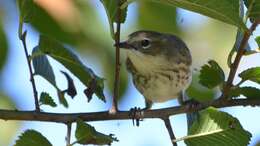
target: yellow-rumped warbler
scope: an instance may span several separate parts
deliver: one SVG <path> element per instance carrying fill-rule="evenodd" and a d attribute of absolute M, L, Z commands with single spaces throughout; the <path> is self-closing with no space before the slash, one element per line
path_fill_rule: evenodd
<path fill-rule="evenodd" d="M 153 102 L 164 102 L 175 98 L 180 96 L 183 92 L 189 85 L 191 81 L 192 77 L 191 69 L 192 59 L 190 52 L 187 46 L 181 39 L 174 35 L 162 33 L 151 31 L 138 31 L 129 35 L 129 37 L 126 41 L 116 44 L 121 48 L 125 48 L 127 52 L 127 58 L 126 63 L 128 71 L 133 75 L 133 81 L 135 86 L 141 94 L 145 97 L 146 105 L 146 109 L 151 108 Z"/>

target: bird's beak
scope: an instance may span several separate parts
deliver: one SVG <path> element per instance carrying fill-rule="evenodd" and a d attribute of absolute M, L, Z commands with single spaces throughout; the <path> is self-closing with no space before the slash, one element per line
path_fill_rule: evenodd
<path fill-rule="evenodd" d="M 125 40 L 124 42 L 121 42 L 117 44 L 115 44 L 113 45 L 120 48 L 129 49 L 135 49 L 132 45 L 128 44 Z"/>

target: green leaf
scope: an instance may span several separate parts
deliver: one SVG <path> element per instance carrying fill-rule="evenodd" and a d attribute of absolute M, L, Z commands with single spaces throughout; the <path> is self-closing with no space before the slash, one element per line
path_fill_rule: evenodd
<path fill-rule="evenodd" d="M 49 55 L 50 56 L 59 62 L 63 65 L 77 77 L 85 86 L 89 87 L 92 81 L 95 80 L 97 83 L 97 85 L 94 91 L 94 92 L 98 97 L 100 99 L 105 102 L 105 97 L 103 93 L 104 85 L 104 79 L 99 77 L 96 75 L 94 73 L 91 69 L 85 66 L 80 60 L 76 54 L 69 49 L 65 47 L 55 40 L 53 40 L 49 38 L 44 36 L 40 36 L 39 47 L 42 52 Z"/>
<path fill-rule="evenodd" d="M 229 92 L 231 92 L 230 95 L 232 97 L 237 97 L 241 95 L 242 95 L 248 98 L 253 99 L 259 99 L 260 97 L 260 90 L 258 88 L 252 87 L 240 87 L 233 89 Z"/>
<path fill-rule="evenodd" d="M 42 92 L 40 96 L 40 103 L 46 105 L 48 105 L 52 107 L 56 107 L 57 105 L 54 101 L 52 97 L 47 93 L 46 92 Z"/>
<path fill-rule="evenodd" d="M 0 70 L 2 69 L 6 61 L 8 53 L 8 47 L 7 40 L 2 24 L 1 19 L 0 22 Z"/>
<path fill-rule="evenodd" d="M 239 0 L 209 0 L 211 1 L 205 0 L 159 0 L 158 2 L 169 4 L 173 6 L 178 7 L 192 11 L 196 12 L 215 19 L 219 20 L 223 22 L 237 26 L 241 28 L 246 29 L 246 27 L 242 20 L 242 19 L 239 18 Z"/>
<path fill-rule="evenodd" d="M 246 70 L 245 70 L 239 74 L 239 76 L 242 80 L 243 81 L 249 80 L 257 83 L 260 84 L 260 67 L 252 67 L 254 68 L 250 68 Z"/>
<path fill-rule="evenodd" d="M 48 59 L 46 55 L 45 55 L 40 51 L 39 46 L 37 46 L 33 48 L 32 53 L 32 57 L 31 57 L 33 64 L 34 69 L 34 73 L 35 75 L 39 75 L 41 76 L 48 81 L 56 88 L 57 88 L 55 77 L 51 64 L 50 64 Z"/>
<path fill-rule="evenodd" d="M 255 39 L 255 41 L 257 42 L 259 49 L 260 47 L 260 36 L 257 36 Z"/>
<path fill-rule="evenodd" d="M 187 146 L 211 146 L 209 145 L 216 146 L 245 146 L 249 144 L 252 135 L 247 131 L 243 129 L 243 128 L 240 123 L 236 118 L 232 116 L 227 113 L 219 111 L 216 109 L 211 107 L 200 112 L 200 115 L 198 120 L 194 122 L 188 132 L 188 136 L 181 139 L 182 140 L 184 139 Z"/>
<path fill-rule="evenodd" d="M 18 140 L 17 140 L 15 145 L 13 146 L 52 146 L 52 144 L 40 133 L 34 130 L 29 130 L 25 131 L 21 136 L 20 135 Z"/>
<path fill-rule="evenodd" d="M 158 31 L 163 32 L 172 33 L 176 33 L 178 28 L 176 20 L 177 15 L 176 8 L 169 5 L 163 4 L 159 4 L 153 1 L 138 1 L 139 6 L 138 7 L 138 18 L 137 16 L 138 24 L 140 29 L 145 29 Z M 158 23 L 159 21 L 160 25 L 154 25 Z"/>
<path fill-rule="evenodd" d="M 33 63 L 34 71 L 34 75 L 39 75 L 41 76 L 54 86 L 57 91 L 57 94 L 59 98 L 59 102 L 65 107 L 67 108 L 68 106 L 68 104 L 64 96 L 65 92 L 60 90 L 57 85 L 56 82 L 55 77 L 51 64 L 50 64 L 48 59 L 46 55 L 41 51 L 39 46 L 37 46 L 33 49 L 31 58 Z"/>
<path fill-rule="evenodd" d="M 254 19 L 260 19 L 260 1 L 258 0 L 244 0 L 245 4 L 248 9 L 247 14 L 248 17 Z"/>
<path fill-rule="evenodd" d="M 78 118 L 77 123 L 76 129 L 75 136 L 77 140 L 77 143 L 82 144 L 86 144 L 103 145 L 112 145 L 110 144 L 114 141 L 118 141 L 112 134 L 108 135 L 106 135 L 96 131 L 95 128 L 79 119 Z"/>
<path fill-rule="evenodd" d="M 118 3 L 122 4 L 127 0 L 100 0 L 104 7 L 105 8 L 109 23 L 110 27 L 110 30 L 112 38 L 114 38 L 114 32 L 115 32 L 114 30 L 113 23 L 116 22 L 124 23 L 126 18 L 127 12 L 127 7 L 126 7 L 122 9 L 121 10 L 119 22 L 117 17 L 118 13 L 117 15 L 118 7 L 119 7 Z"/>
<path fill-rule="evenodd" d="M 199 79 L 200 77 L 199 83 L 208 88 L 213 88 L 217 86 L 218 86 L 223 83 L 225 79 L 225 75 L 222 69 L 214 60 L 210 60 L 209 62 L 208 60 L 208 64 L 203 65 L 200 71 L 200 72 Z"/>

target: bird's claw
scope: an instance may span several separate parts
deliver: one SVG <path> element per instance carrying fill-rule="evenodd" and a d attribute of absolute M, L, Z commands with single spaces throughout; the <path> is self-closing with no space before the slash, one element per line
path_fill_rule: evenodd
<path fill-rule="evenodd" d="M 187 110 L 191 110 L 197 108 L 200 104 L 201 103 L 193 99 L 191 99 L 186 101 L 185 100 L 184 105 L 186 105 Z"/>
<path fill-rule="evenodd" d="M 134 127 L 135 125 L 138 126 L 140 125 L 140 121 L 144 120 L 143 119 L 143 116 L 144 112 L 143 114 L 144 109 L 142 109 L 139 107 L 133 107 L 135 108 L 131 108 L 129 114 L 130 118 L 131 117 Z"/>

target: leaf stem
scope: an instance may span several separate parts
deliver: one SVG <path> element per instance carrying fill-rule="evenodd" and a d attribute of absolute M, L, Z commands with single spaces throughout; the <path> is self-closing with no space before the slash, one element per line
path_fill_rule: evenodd
<path fill-rule="evenodd" d="M 229 96 L 227 96 L 230 90 L 233 85 L 233 81 L 235 77 L 240 61 L 246 50 L 245 49 L 245 48 L 250 37 L 252 33 L 256 28 L 259 23 L 259 21 L 254 22 L 251 26 L 250 29 L 249 29 L 246 31 L 245 32 L 237 53 L 234 61 L 231 65 L 231 66 L 228 78 L 225 86 L 224 87 L 224 88 L 221 98 L 225 98 L 225 99 Z"/>
<path fill-rule="evenodd" d="M 112 108 L 110 109 L 110 113 L 111 113 L 115 114 L 118 110 L 117 100 L 119 96 L 119 91 L 120 75 L 120 49 L 118 45 L 114 46 L 116 47 L 116 57 L 115 68 L 115 72 L 114 89 L 114 95 L 112 101 L 113 99 Z M 117 23 L 115 37 L 115 44 L 119 44 L 120 42 L 120 36 L 121 24 L 120 20 L 121 16 L 121 12 L 120 5 L 121 7 L 121 2 L 122 1 L 118 0 L 117 15 Z"/>
<path fill-rule="evenodd" d="M 35 82 L 32 69 L 30 58 L 27 47 L 26 43 L 26 39 L 27 31 L 26 31 L 21 35 L 20 39 L 22 42 L 24 50 L 26 57 L 29 70 L 30 76 L 30 80 L 32 85 L 34 97 L 35 106 L 35 110 L 38 112 L 40 112 L 40 108 L 38 99 L 38 95 Z"/>
<path fill-rule="evenodd" d="M 165 122 L 165 127 L 166 127 L 168 132 L 171 139 L 171 141 L 173 145 L 173 146 L 177 146 L 177 144 L 175 140 L 176 138 L 173 131 L 170 121 L 169 117 L 165 118 L 163 118 L 164 124 Z"/>
<path fill-rule="evenodd" d="M 67 131 L 66 142 L 66 146 L 71 146 L 70 142 L 71 138 L 71 123 L 67 123 L 66 126 L 67 124 Z"/>

